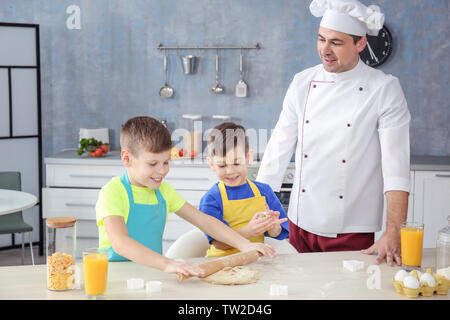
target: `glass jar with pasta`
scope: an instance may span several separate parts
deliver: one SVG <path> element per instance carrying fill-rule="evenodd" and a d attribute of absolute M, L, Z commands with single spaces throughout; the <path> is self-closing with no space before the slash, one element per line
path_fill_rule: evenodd
<path fill-rule="evenodd" d="M 49 290 L 60 291 L 75 289 L 76 269 L 75 259 L 76 247 L 76 219 L 71 217 L 53 217 L 46 219 L 46 246 L 47 268 L 47 287 Z"/>

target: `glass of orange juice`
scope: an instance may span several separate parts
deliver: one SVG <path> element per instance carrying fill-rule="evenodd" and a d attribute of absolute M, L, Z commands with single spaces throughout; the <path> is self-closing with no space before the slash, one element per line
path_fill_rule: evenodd
<path fill-rule="evenodd" d="M 421 264 L 422 256 L 423 240 L 424 226 L 422 223 L 414 222 L 404 222 L 401 227 L 401 255 L 403 267 L 408 270 L 412 270 L 414 268 L 420 268 Z"/>
<path fill-rule="evenodd" d="M 83 250 L 83 266 L 84 282 L 85 292 L 89 299 L 102 299 L 106 290 L 107 279 L 108 263 L 108 254 L 106 249 L 92 248 L 87 249 Z"/>

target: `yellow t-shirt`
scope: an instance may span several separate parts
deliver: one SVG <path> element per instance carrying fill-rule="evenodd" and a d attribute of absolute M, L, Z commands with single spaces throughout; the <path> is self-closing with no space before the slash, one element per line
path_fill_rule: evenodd
<path fill-rule="evenodd" d="M 96 204 L 96 217 L 99 234 L 99 248 L 106 249 L 111 246 L 103 221 L 104 217 L 116 215 L 123 217 L 126 225 L 129 212 L 129 201 L 127 192 L 119 177 L 113 177 L 106 185 L 102 187 L 99 193 L 99 197 Z M 168 183 L 162 180 L 159 190 L 166 202 L 167 212 L 177 212 L 186 202 L 176 190 Z M 154 189 L 131 185 L 131 187 L 135 203 L 152 205 L 158 202 Z"/>

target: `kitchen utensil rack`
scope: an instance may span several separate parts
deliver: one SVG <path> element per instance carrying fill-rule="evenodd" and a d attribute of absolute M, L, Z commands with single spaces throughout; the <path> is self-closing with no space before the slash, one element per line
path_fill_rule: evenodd
<path fill-rule="evenodd" d="M 261 48 L 259 44 L 259 43 L 256 42 L 253 46 L 164 46 L 160 43 L 157 44 L 157 49 L 160 50 L 181 50 L 186 49 L 205 50 L 210 50 L 208 49 L 217 50 L 249 50 L 253 49 L 258 50 Z"/>

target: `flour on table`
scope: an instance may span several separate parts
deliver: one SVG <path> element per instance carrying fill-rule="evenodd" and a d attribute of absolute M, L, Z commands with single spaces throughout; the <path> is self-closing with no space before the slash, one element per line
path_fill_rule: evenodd
<path fill-rule="evenodd" d="M 203 281 L 214 284 L 229 285 L 237 285 L 250 284 L 256 282 L 260 277 L 260 272 L 257 270 L 252 268 L 241 266 L 234 267 L 226 267 L 219 271 L 204 278 L 201 278 Z"/>

